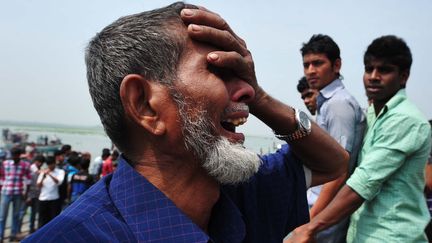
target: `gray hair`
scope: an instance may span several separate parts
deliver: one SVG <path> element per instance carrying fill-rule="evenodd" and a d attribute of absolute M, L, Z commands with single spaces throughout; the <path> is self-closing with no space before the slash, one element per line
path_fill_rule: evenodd
<path fill-rule="evenodd" d="M 183 49 L 184 43 L 180 37 L 174 34 L 174 29 L 182 24 L 179 13 L 186 6 L 181 2 L 177 2 L 166 7 L 123 17 L 106 27 L 91 40 L 87 48 L 85 57 L 89 90 L 94 106 L 100 117 L 106 133 L 121 151 L 124 144 L 126 128 L 123 106 L 120 97 L 120 83 L 127 74 L 139 74 L 145 78 L 167 86 L 171 88 L 176 77 L 177 66 Z"/>

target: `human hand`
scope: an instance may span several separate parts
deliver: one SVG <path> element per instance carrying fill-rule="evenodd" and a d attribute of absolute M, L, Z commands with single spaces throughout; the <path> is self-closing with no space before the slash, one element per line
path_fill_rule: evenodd
<path fill-rule="evenodd" d="M 313 233 L 308 229 L 308 225 L 306 224 L 301 226 L 300 226 L 295 229 L 284 239 L 283 243 L 315 243 L 315 237 Z"/>
<path fill-rule="evenodd" d="M 200 6 L 199 9 L 183 9 L 181 13 L 181 18 L 188 26 L 187 30 L 190 37 L 197 41 L 204 42 L 221 49 L 221 51 L 213 51 L 207 55 L 207 61 L 211 64 L 218 67 L 229 69 L 237 76 L 251 85 L 255 91 L 255 99 L 252 103 L 257 100 L 260 100 L 264 93 L 260 86 L 258 85 L 254 69 L 254 64 L 251 53 L 247 48 L 245 41 L 235 34 L 225 20 L 218 15 Z"/>

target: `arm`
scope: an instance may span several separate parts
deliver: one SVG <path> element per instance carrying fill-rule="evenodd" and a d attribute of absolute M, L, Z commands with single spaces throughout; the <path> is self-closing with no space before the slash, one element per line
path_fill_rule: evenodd
<path fill-rule="evenodd" d="M 310 135 L 297 141 L 290 142 L 290 146 L 301 159 L 305 166 L 312 170 L 312 186 L 322 184 L 328 181 L 335 179 L 347 170 L 349 155 L 338 143 L 316 124 L 312 122 L 312 131 Z M 251 112 L 275 131 L 279 134 L 290 134 L 295 128 L 294 114 L 291 108 L 283 104 L 279 101 L 265 94 L 264 97 L 256 97 L 262 100 L 256 100 L 254 104 L 251 104 Z M 313 153 L 310 152 L 313 147 Z"/>
<path fill-rule="evenodd" d="M 0 162 L 0 188 L 3 186 L 5 177 L 4 164 L 4 160 L 1 164 Z"/>
<path fill-rule="evenodd" d="M 59 179 L 54 176 L 49 172 L 47 172 L 47 175 L 52 178 L 53 181 L 57 184 L 59 184 Z"/>
<path fill-rule="evenodd" d="M 354 191 L 348 185 L 343 186 L 334 199 L 322 212 L 312 219 L 310 223 L 301 226 L 295 229 L 287 240 L 284 241 L 284 243 L 290 243 L 313 242 L 315 235 L 319 232 L 333 225 L 338 222 L 342 219 L 350 215 L 361 206 L 364 201 L 365 200 Z"/>
<path fill-rule="evenodd" d="M 182 10 L 181 17 L 185 23 L 193 23 L 188 26 L 188 32 L 190 37 L 196 40 L 208 43 L 212 45 L 220 47 L 223 51 L 215 51 L 208 54 L 207 62 L 219 67 L 230 69 L 238 76 L 250 84 L 255 90 L 255 99 L 249 103 L 250 112 L 279 134 L 288 134 L 294 131 L 296 126 L 293 109 L 267 94 L 257 83 L 254 70 L 254 65 L 251 54 L 247 49 L 245 42 L 240 38 L 234 34 L 226 22 L 217 15 L 207 11 L 198 9 Z M 347 169 L 348 153 L 335 142 L 335 141 L 313 122 L 311 134 L 304 138 L 290 143 L 291 148 L 302 160 L 307 167 L 311 169 L 312 173 L 312 185 L 320 184 L 335 179 Z M 310 147 L 314 147 L 314 153 L 310 152 Z"/>
<path fill-rule="evenodd" d="M 351 104 L 348 100 L 335 97 L 332 99 L 328 100 L 327 105 L 326 122 L 329 135 L 333 137 L 346 151 L 350 152 L 350 156 L 355 151 L 356 131 L 356 127 L 361 125 L 357 124 L 356 117 L 355 106 Z M 323 185 L 319 196 L 310 211 L 310 217 L 312 218 L 315 216 L 328 205 L 343 185 L 348 177 L 348 169 L 343 174 L 336 179 Z M 350 160 L 350 170 L 355 161 Z M 357 154 L 353 155 L 357 157 Z"/>
<path fill-rule="evenodd" d="M 31 168 L 29 163 L 28 165 L 25 169 L 25 177 L 24 181 L 25 185 L 23 195 L 24 200 L 26 200 L 28 196 L 28 191 L 29 193 L 32 177 L 31 172 Z"/>
<path fill-rule="evenodd" d="M 430 156 L 427 162 L 425 169 L 425 174 L 426 190 L 431 191 L 432 191 L 432 157 Z"/>
<path fill-rule="evenodd" d="M 330 204 L 308 223 L 296 229 L 287 242 L 309 242 L 316 233 L 334 224 L 339 220 L 350 214 L 358 208 L 364 200 L 371 201 L 379 194 L 383 185 L 406 161 L 406 157 L 424 143 L 425 138 L 429 139 L 430 133 L 428 132 L 430 128 L 412 124 L 410 120 L 403 118 L 392 123 L 388 122 L 387 126 L 368 129 L 376 129 L 374 136 L 365 141 L 363 155 L 361 162 L 354 172 Z M 413 144 L 412 141 L 419 141 L 419 144 Z M 373 140 L 373 144 L 369 144 L 369 140 Z M 399 119 L 397 117 L 392 119 Z"/>
<path fill-rule="evenodd" d="M 40 189 L 43 185 L 43 182 L 46 177 L 46 170 L 42 170 L 44 171 L 41 171 L 38 177 L 37 181 L 37 185 Z"/>
<path fill-rule="evenodd" d="M 316 201 L 310 210 L 310 217 L 313 218 L 327 206 L 335 196 L 339 190 L 344 184 L 348 176 L 346 171 L 343 174 L 336 179 L 332 181 L 328 182 L 324 184 L 318 197 Z"/>

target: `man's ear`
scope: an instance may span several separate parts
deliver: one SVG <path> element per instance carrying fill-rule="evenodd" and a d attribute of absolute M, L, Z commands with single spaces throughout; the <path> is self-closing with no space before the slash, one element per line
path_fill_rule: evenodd
<path fill-rule="evenodd" d="M 162 101 L 161 92 L 162 86 L 144 78 L 140 75 L 136 74 L 129 74 L 124 77 L 120 86 L 120 97 L 127 117 L 138 126 L 144 128 L 150 133 L 156 135 L 163 135 L 166 131 L 166 127 L 164 121 L 161 120 L 159 107 L 158 105 Z"/>
<path fill-rule="evenodd" d="M 410 71 L 409 70 L 405 70 L 406 71 L 402 71 L 400 74 L 401 80 L 400 78 L 400 83 L 401 87 L 405 88 L 406 86 L 406 84 L 410 74 Z"/>
<path fill-rule="evenodd" d="M 342 63 L 340 58 L 338 58 L 334 61 L 333 66 L 333 70 L 337 73 L 339 73 L 341 69 Z"/>

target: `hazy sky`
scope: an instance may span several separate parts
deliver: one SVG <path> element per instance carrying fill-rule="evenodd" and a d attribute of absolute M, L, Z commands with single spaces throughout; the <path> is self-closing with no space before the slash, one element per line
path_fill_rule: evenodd
<path fill-rule="evenodd" d="M 303 75 L 301 56 L 299 50 L 303 42 L 307 41 L 313 34 L 321 33 L 330 35 L 338 44 L 341 50 L 343 76 L 345 85 L 363 106 L 367 106 L 362 81 L 363 67 L 362 60 L 363 54 L 368 44 L 377 37 L 388 34 L 394 34 L 406 40 L 412 51 L 414 59 L 410 78 L 407 85 L 408 96 L 418 105 L 428 119 L 432 118 L 431 96 L 432 92 L 432 68 L 431 64 L 432 48 L 432 1 L 426 0 L 405 1 L 401 0 L 373 0 L 355 1 L 349 0 L 327 1 L 312 0 L 306 1 L 261 1 L 247 0 L 227 1 L 190 1 L 190 3 L 202 5 L 218 13 L 226 19 L 237 33 L 245 39 L 254 57 L 257 77 L 260 83 L 270 94 L 286 103 L 306 110 L 296 89 L 297 80 Z M 78 125 L 96 125 L 100 123 L 89 96 L 85 74 L 84 51 L 88 41 L 105 26 L 122 16 L 169 5 L 171 1 L 154 0 L 138 1 L 76 0 L 72 1 L 18 0 L 0 0 L 0 91 L 0 120 L 34 121 Z M 256 119 L 251 118 L 242 129 L 245 133 L 255 135 L 267 135 L 271 132 Z"/>

